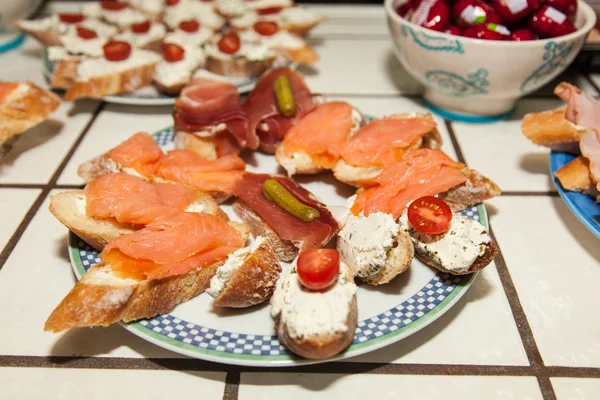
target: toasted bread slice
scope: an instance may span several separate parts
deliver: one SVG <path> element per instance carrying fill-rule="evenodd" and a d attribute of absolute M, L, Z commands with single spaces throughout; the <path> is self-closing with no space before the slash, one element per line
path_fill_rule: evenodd
<path fill-rule="evenodd" d="M 585 194 L 597 200 L 598 202 L 600 194 L 598 191 L 590 174 L 589 165 L 589 160 L 583 156 L 579 156 L 555 172 L 555 175 L 558 179 L 562 187 L 566 190 L 578 192 Z"/>
<path fill-rule="evenodd" d="M 394 220 L 393 215 L 382 213 L 373 213 L 368 216 L 351 216 L 339 233 L 337 241 L 337 248 L 340 255 L 340 259 L 354 271 L 354 276 L 371 285 L 379 285 L 387 283 L 400 274 L 406 271 L 413 260 L 414 252 L 412 241 Z"/>
<path fill-rule="evenodd" d="M 341 158 L 333 169 L 333 173 L 338 180 L 353 186 L 358 186 L 360 181 L 374 178 L 383 171 L 383 167 L 377 165 L 361 166 L 355 166 L 349 164 Z M 405 150 L 406 152 L 420 148 L 425 148 L 436 149 L 441 148 L 443 141 L 436 127 L 429 132 L 420 140 L 411 147 Z M 433 121 L 433 118 L 430 113 L 401 113 L 391 115 L 385 118 L 398 119 L 403 119 L 424 118 Z"/>
<path fill-rule="evenodd" d="M 271 300 L 272 309 L 271 313 L 275 319 L 275 325 L 279 341 L 291 352 L 308 359 L 324 359 L 332 357 L 344 350 L 352 343 L 357 324 L 358 313 L 356 295 L 356 290 L 352 270 L 342 262 L 340 266 L 340 274 L 337 282 L 323 292 L 312 292 L 302 287 L 297 278 L 294 266 L 277 281 L 277 288 Z M 288 316 L 300 312 L 304 315 L 312 315 L 314 320 L 320 309 L 328 310 L 329 322 L 332 326 L 322 326 L 317 328 L 300 324 L 295 325 Z M 334 307 L 330 309 L 327 295 L 328 291 L 337 291 L 338 295 L 343 296 L 348 300 L 347 307 Z M 325 323 L 318 315 L 316 318 L 319 323 Z M 307 301 L 314 295 L 313 301 Z M 316 322 L 312 320 L 304 323 Z M 298 308 L 302 308 L 301 312 Z"/>
<path fill-rule="evenodd" d="M 185 149 L 190 150 L 207 160 L 217 160 L 217 150 L 214 137 L 202 137 L 198 136 L 193 133 L 175 129 L 174 140 L 176 149 Z"/>
<path fill-rule="evenodd" d="M 458 214 L 453 214 L 449 229 L 446 233 L 438 235 L 430 235 L 417 231 L 410 223 L 405 210 L 399 221 L 401 227 L 408 235 L 413 243 L 415 254 L 417 258 L 426 264 L 441 271 L 454 275 L 465 275 L 482 269 L 491 263 L 497 254 L 498 249 L 490 236 L 479 222 Z"/>
<path fill-rule="evenodd" d="M 287 262 L 294 260 L 297 256 L 299 252 L 299 249 L 292 241 L 281 239 L 277 233 L 244 201 L 238 198 L 233 202 L 233 208 L 236 214 L 249 226 L 253 236 L 256 237 L 264 237 L 276 255 L 277 260 Z"/>
<path fill-rule="evenodd" d="M 208 288 L 210 280 L 222 261 L 209 266 L 195 269 L 187 273 L 162 279 L 140 281 L 131 279 L 124 279 L 115 275 L 110 265 L 105 263 L 101 263 L 93 266 L 88 271 L 53 311 L 44 325 L 44 331 L 58 332 L 75 327 L 108 326 L 119 321 L 129 322 L 170 312 L 179 304 L 190 300 Z"/>
<path fill-rule="evenodd" d="M 258 237 L 252 247 L 248 247 L 238 250 L 230 255 L 223 265 L 218 268 L 216 273 L 211 280 L 210 288 L 206 292 L 215 298 L 214 304 L 219 307 L 244 308 L 262 303 L 270 299 L 282 269 L 276 257 L 267 240 L 262 237 Z"/>
<path fill-rule="evenodd" d="M 480 203 L 484 201 L 500 195 L 501 191 L 500 187 L 491 180 L 475 170 L 465 167 L 462 172 L 468 180 L 466 182 L 438 195 L 442 199 L 450 206 L 453 211 L 458 211 L 463 210 L 471 205 Z"/>
<path fill-rule="evenodd" d="M 143 54 L 144 60 L 131 66 L 123 67 L 127 61 L 115 62 L 114 69 L 108 69 L 104 75 L 96 75 L 84 80 L 80 76 L 80 71 L 93 67 L 88 64 L 105 63 L 108 68 L 112 65 L 103 59 L 87 59 L 82 61 L 77 67 L 77 79 L 69 89 L 65 95 L 65 100 L 72 101 L 82 97 L 99 98 L 109 95 L 131 92 L 144 87 L 151 85 L 155 71 L 155 67 L 160 59 L 159 55 L 153 52 L 145 50 L 134 50 L 129 58 L 137 57 Z M 116 69 L 118 64 L 122 69 Z"/>
<path fill-rule="evenodd" d="M 60 222 L 84 241 L 97 250 L 102 251 L 106 244 L 112 240 L 124 234 L 131 233 L 140 228 L 129 224 L 120 223 L 113 219 L 103 219 L 91 217 L 85 213 L 86 199 L 84 190 L 71 190 L 50 196 L 50 201 L 49 210 Z M 191 212 L 202 212 L 214 215 L 219 216 L 228 221 L 229 219 L 212 197 L 205 193 L 198 191 L 197 197 L 188 209 Z M 249 233 L 249 228 L 244 228 L 246 238 Z"/>
<path fill-rule="evenodd" d="M 307 35 L 308 33 L 318 25 L 326 21 L 327 17 L 323 15 L 318 15 L 314 19 L 305 21 L 280 21 L 279 23 L 282 29 L 289 31 L 290 33 L 294 33 L 303 36 Z"/>
<path fill-rule="evenodd" d="M 184 57 L 182 60 L 175 62 L 162 61 L 156 65 L 155 74 L 153 80 L 155 87 L 162 93 L 175 96 L 179 94 L 184 87 L 191 81 L 193 72 L 206 63 L 204 53 L 200 49 L 192 48 L 188 46 L 181 46 L 184 50 Z"/>
<path fill-rule="evenodd" d="M 43 89 L 31 82 L 27 81 L 23 82 L 19 82 L 17 87 L 11 92 L 6 97 L 0 105 L 0 147 L 17 136 L 42 122 L 54 111 L 58 108 L 61 103 L 60 97 L 51 92 Z"/>
<path fill-rule="evenodd" d="M 33 21 L 23 20 L 19 20 L 14 23 L 20 30 L 26 33 L 41 43 L 44 47 L 57 46 L 63 46 L 57 31 L 50 29 L 34 29 L 31 23 Z"/>
<path fill-rule="evenodd" d="M 575 154 L 579 154 L 579 142 L 581 135 L 585 130 L 578 127 L 565 119 L 565 113 L 566 109 L 562 109 L 552 110 L 534 113 L 530 113 L 524 116 L 522 124 L 522 132 L 529 140 L 538 145 L 550 148 L 556 151 Z"/>
<path fill-rule="evenodd" d="M 67 90 L 73 85 L 77 78 L 77 67 L 81 61 L 80 59 L 72 58 L 73 59 L 68 59 L 57 61 L 54 68 L 51 79 L 50 85 L 54 88 L 62 89 Z"/>
<path fill-rule="evenodd" d="M 208 55 L 206 62 L 206 69 L 209 71 L 220 75 L 232 77 L 249 77 L 247 78 L 258 77 L 261 75 L 272 66 L 276 59 L 275 55 L 259 60 L 252 60 L 242 57 L 237 57 L 226 60 L 216 58 L 210 55 Z"/>
<path fill-rule="evenodd" d="M 313 64 L 319 60 L 319 56 L 315 50 L 307 43 L 305 42 L 303 46 L 298 48 L 285 48 L 281 47 L 276 49 L 286 57 L 286 58 L 295 63 L 300 64 Z"/>

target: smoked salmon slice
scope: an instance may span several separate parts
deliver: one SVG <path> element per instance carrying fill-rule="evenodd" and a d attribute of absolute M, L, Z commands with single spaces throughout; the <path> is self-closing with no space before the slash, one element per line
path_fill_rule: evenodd
<path fill-rule="evenodd" d="M 159 279 L 184 274 L 194 269 L 204 267 L 223 260 L 231 253 L 244 246 L 244 241 L 241 234 L 219 217 L 203 213 L 180 213 L 171 217 L 162 217 L 149 224 L 144 228 L 133 233 L 121 236 L 109 243 L 100 256 L 103 261 L 109 263 L 118 276 L 139 279 Z"/>
<path fill-rule="evenodd" d="M 341 156 L 347 163 L 356 166 L 368 166 L 373 165 L 384 166 L 401 160 L 405 151 L 413 148 L 419 144 L 424 135 L 436 128 L 436 124 L 433 120 L 426 118 L 386 118 L 374 120 L 363 127 L 343 145 Z"/>
<path fill-rule="evenodd" d="M 150 135 L 142 132 L 134 135 L 119 145 L 108 152 L 109 157 L 125 168 L 131 168 L 140 174 L 148 177 L 153 175 L 156 162 L 163 156 L 163 152 Z"/>
<path fill-rule="evenodd" d="M 331 169 L 338 161 L 342 147 L 348 136 L 354 124 L 352 116 L 353 107 L 345 102 L 336 101 L 320 104 L 288 131 L 282 143 L 285 157 L 292 157 L 295 152 L 301 151 L 309 155 L 315 164 L 324 169 Z"/>
<path fill-rule="evenodd" d="M 440 150 L 420 149 L 408 153 L 402 161 L 390 165 L 378 176 L 370 180 L 361 182 L 363 190 L 359 192 L 351 210 L 354 215 L 358 215 L 363 212 L 367 215 L 376 212 L 383 212 L 391 214 L 396 218 L 400 216 L 410 201 L 426 195 L 436 195 L 467 181 L 461 170 L 465 165 L 452 160 Z"/>
<path fill-rule="evenodd" d="M 145 225 L 160 217 L 173 216 L 182 212 L 195 200 L 198 194 L 195 188 L 179 184 L 149 183 L 130 175 L 122 173 L 115 173 L 101 176 L 88 184 L 85 189 L 86 197 L 86 215 L 97 218 L 115 218 L 118 222 L 139 225 Z"/>
<path fill-rule="evenodd" d="M 156 176 L 165 179 L 190 185 L 205 191 L 211 191 L 222 192 L 228 194 L 232 194 L 235 183 L 244 175 L 245 163 L 239 156 L 232 154 L 213 160 L 208 160 L 204 159 L 192 151 L 181 149 L 168 152 L 157 164 L 155 171 Z"/>

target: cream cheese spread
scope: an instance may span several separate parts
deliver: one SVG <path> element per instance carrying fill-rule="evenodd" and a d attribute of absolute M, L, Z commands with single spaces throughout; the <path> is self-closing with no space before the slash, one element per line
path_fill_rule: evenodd
<path fill-rule="evenodd" d="M 272 48 L 295 49 L 299 49 L 305 47 L 305 42 L 299 37 L 284 30 L 280 30 L 276 33 L 274 35 L 268 36 L 261 35 L 252 29 L 250 29 L 240 32 L 239 36 L 242 41 L 250 43 L 261 43 L 265 46 Z"/>
<path fill-rule="evenodd" d="M 307 153 L 303 152 L 294 152 L 291 157 L 281 157 L 280 163 L 290 177 L 296 174 L 297 167 L 307 167 L 312 165 L 313 161 L 311 157 Z"/>
<path fill-rule="evenodd" d="M 261 61 L 267 58 L 274 57 L 275 53 L 269 48 L 261 44 L 242 42 L 239 50 L 234 54 L 228 54 L 220 51 L 217 45 L 213 44 L 209 44 L 205 47 L 206 55 L 222 61 L 228 61 L 236 57 L 240 57 L 245 58 L 251 61 Z"/>
<path fill-rule="evenodd" d="M 282 24 L 299 24 L 310 23 L 319 20 L 320 16 L 308 9 L 303 7 L 290 7 L 288 8 L 284 8 L 278 15 L 278 21 Z"/>
<path fill-rule="evenodd" d="M 257 13 L 253 11 L 247 11 L 242 15 L 238 17 L 231 19 L 229 23 L 235 28 L 240 29 L 247 29 L 252 28 L 254 24 L 260 19 Z"/>
<path fill-rule="evenodd" d="M 68 53 L 78 55 L 86 55 L 94 57 L 99 57 L 103 55 L 103 46 L 107 43 L 107 39 L 101 36 L 90 39 L 83 39 L 75 34 L 67 34 L 59 37 L 61 42 Z"/>
<path fill-rule="evenodd" d="M 415 229 L 410 223 L 408 218 L 406 210 L 399 220 L 401 228 L 410 236 L 416 251 L 423 253 L 444 268 L 448 270 L 463 273 L 469 270 L 469 269 L 477 258 L 485 253 L 486 248 L 486 244 L 490 242 L 490 236 L 485 232 L 485 228 L 479 222 L 470 219 L 459 214 L 453 214 L 451 224 L 449 230 L 445 234 L 435 235 L 431 235 L 423 233 Z"/>
<path fill-rule="evenodd" d="M 200 65 L 204 64 L 205 58 L 203 51 L 199 48 L 185 47 L 184 57 L 182 60 L 175 62 L 162 61 L 157 64 L 155 72 L 155 80 L 166 86 L 170 86 L 190 82 L 192 74 Z"/>
<path fill-rule="evenodd" d="M 169 43 L 173 43 L 182 46 L 188 46 L 197 47 L 207 42 L 211 39 L 214 34 L 212 30 L 204 27 L 201 27 L 198 31 L 194 32 L 188 32 L 178 29 L 173 32 L 166 35 L 163 42 Z"/>
<path fill-rule="evenodd" d="M 126 30 L 117 35 L 113 39 L 125 41 L 130 43 L 136 47 L 142 48 L 150 44 L 163 38 L 166 33 L 166 29 L 164 25 L 157 23 L 153 23 L 148 31 L 144 33 L 136 33 L 130 30 Z"/>
<path fill-rule="evenodd" d="M 255 10 L 277 7 L 291 7 L 293 4 L 292 0 L 255 0 L 247 3 L 248 8 Z"/>
<path fill-rule="evenodd" d="M 229 17 L 238 17 L 244 14 L 246 7 L 246 3 L 242 0 L 215 0 L 214 3 L 215 9 L 222 15 Z"/>
<path fill-rule="evenodd" d="M 77 67 L 77 77 L 78 81 L 86 81 L 92 78 L 103 75 L 121 72 L 146 65 L 156 63 L 161 60 L 161 56 L 155 52 L 139 49 L 133 49 L 130 56 L 126 60 L 120 61 L 110 61 L 104 58 L 90 59 L 82 60 Z"/>
<path fill-rule="evenodd" d="M 143 22 L 149 18 L 144 14 L 131 8 L 127 8 L 119 10 L 107 10 L 102 8 L 99 2 L 95 3 L 85 4 L 82 7 L 82 12 L 85 16 L 97 18 L 101 18 L 110 23 L 122 27 L 126 27 L 132 24 Z"/>
<path fill-rule="evenodd" d="M 160 13 L 163 9 L 165 3 L 164 0 L 127 0 L 128 3 L 140 10 L 155 14 Z"/>
<path fill-rule="evenodd" d="M 337 246 L 341 259 L 354 271 L 354 275 L 363 278 L 368 277 L 376 273 L 385 266 L 387 259 L 388 253 L 393 247 L 400 228 L 400 227 L 394 220 L 392 215 L 380 212 L 370 214 L 368 217 L 360 216 L 351 216 L 345 224 L 343 228 L 339 233 Z"/>

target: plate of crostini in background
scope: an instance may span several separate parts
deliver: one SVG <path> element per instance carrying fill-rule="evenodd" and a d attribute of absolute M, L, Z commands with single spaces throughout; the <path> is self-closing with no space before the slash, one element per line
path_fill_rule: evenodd
<path fill-rule="evenodd" d="M 577 157 L 571 154 L 552 151 L 550 155 L 550 172 L 557 190 L 560 196 L 572 213 L 582 222 L 585 227 L 597 237 L 600 238 L 600 205 L 591 197 L 585 194 L 573 191 L 568 191 L 563 188 L 555 174 L 560 169 L 575 159 Z"/>
<path fill-rule="evenodd" d="M 421 330 L 452 308 L 467 291 L 477 276 L 477 272 L 464 275 L 451 275 L 429 267 L 415 258 L 410 268 L 387 285 L 379 287 L 363 284 L 358 287 L 358 322 L 352 344 L 343 352 L 331 358 L 319 360 L 312 360 L 298 357 L 285 348 L 278 340 L 268 302 L 247 309 L 225 309 L 213 306 L 213 298 L 205 292 L 183 304 L 178 305 L 172 312 L 131 323 L 120 323 L 129 331 L 147 341 L 176 353 L 199 359 L 228 364 L 261 367 L 281 367 L 325 362 L 346 359 L 371 352 L 396 342 Z M 301 178 L 302 185 L 316 195 L 336 213 L 346 213 L 346 200 L 351 194 L 346 186 L 331 179 L 325 179 L 324 174 Z M 72 267 L 79 280 L 94 264 L 100 263 L 99 253 L 71 232 L 69 236 L 69 253 Z M 272 156 L 256 152 L 252 154 L 253 162 L 246 167 L 249 172 L 275 174 L 282 171 Z M 480 222 L 485 228 L 489 229 L 487 213 L 482 203 L 461 211 L 461 215 Z M 173 149 L 173 129 L 169 127 L 155 133 L 152 138 L 165 150 Z M 240 220 L 233 211 L 230 202 L 220 205 L 232 220 Z M 284 269 L 290 268 L 288 263 L 281 263 Z"/>

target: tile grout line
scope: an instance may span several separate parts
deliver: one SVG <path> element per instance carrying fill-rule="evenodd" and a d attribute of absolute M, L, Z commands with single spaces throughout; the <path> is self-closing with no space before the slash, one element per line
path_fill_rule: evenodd
<path fill-rule="evenodd" d="M 223 396 L 223 400 L 238 400 L 239 394 L 239 390 L 241 375 L 239 370 L 233 370 L 227 372 L 225 382 L 224 392 Z"/>
<path fill-rule="evenodd" d="M 551 400 L 555 400 L 556 396 L 548 375 L 540 352 L 535 341 L 534 336 L 519 298 L 511 276 L 506 264 L 500 245 L 494 234 L 489 220 L 489 227 L 490 235 L 498 248 L 498 252 L 494 260 L 495 265 L 501 281 L 502 287 L 506 296 L 523 346 L 532 371 L 536 377 L 544 399 Z M 465 158 L 455 133 L 451 124 L 448 120 L 444 120 L 451 140 L 459 161 L 467 165 Z"/>
<path fill-rule="evenodd" d="M 42 191 L 27 212 L 19 225 L 5 246 L 0 253 L 0 271 L 1 271 L 29 224 L 36 214 L 49 193 L 56 184 L 57 179 L 63 171 L 75 151 L 103 108 L 105 103 L 103 102 L 97 106 L 88 122 L 63 159 L 46 185 L 42 186 Z"/>

